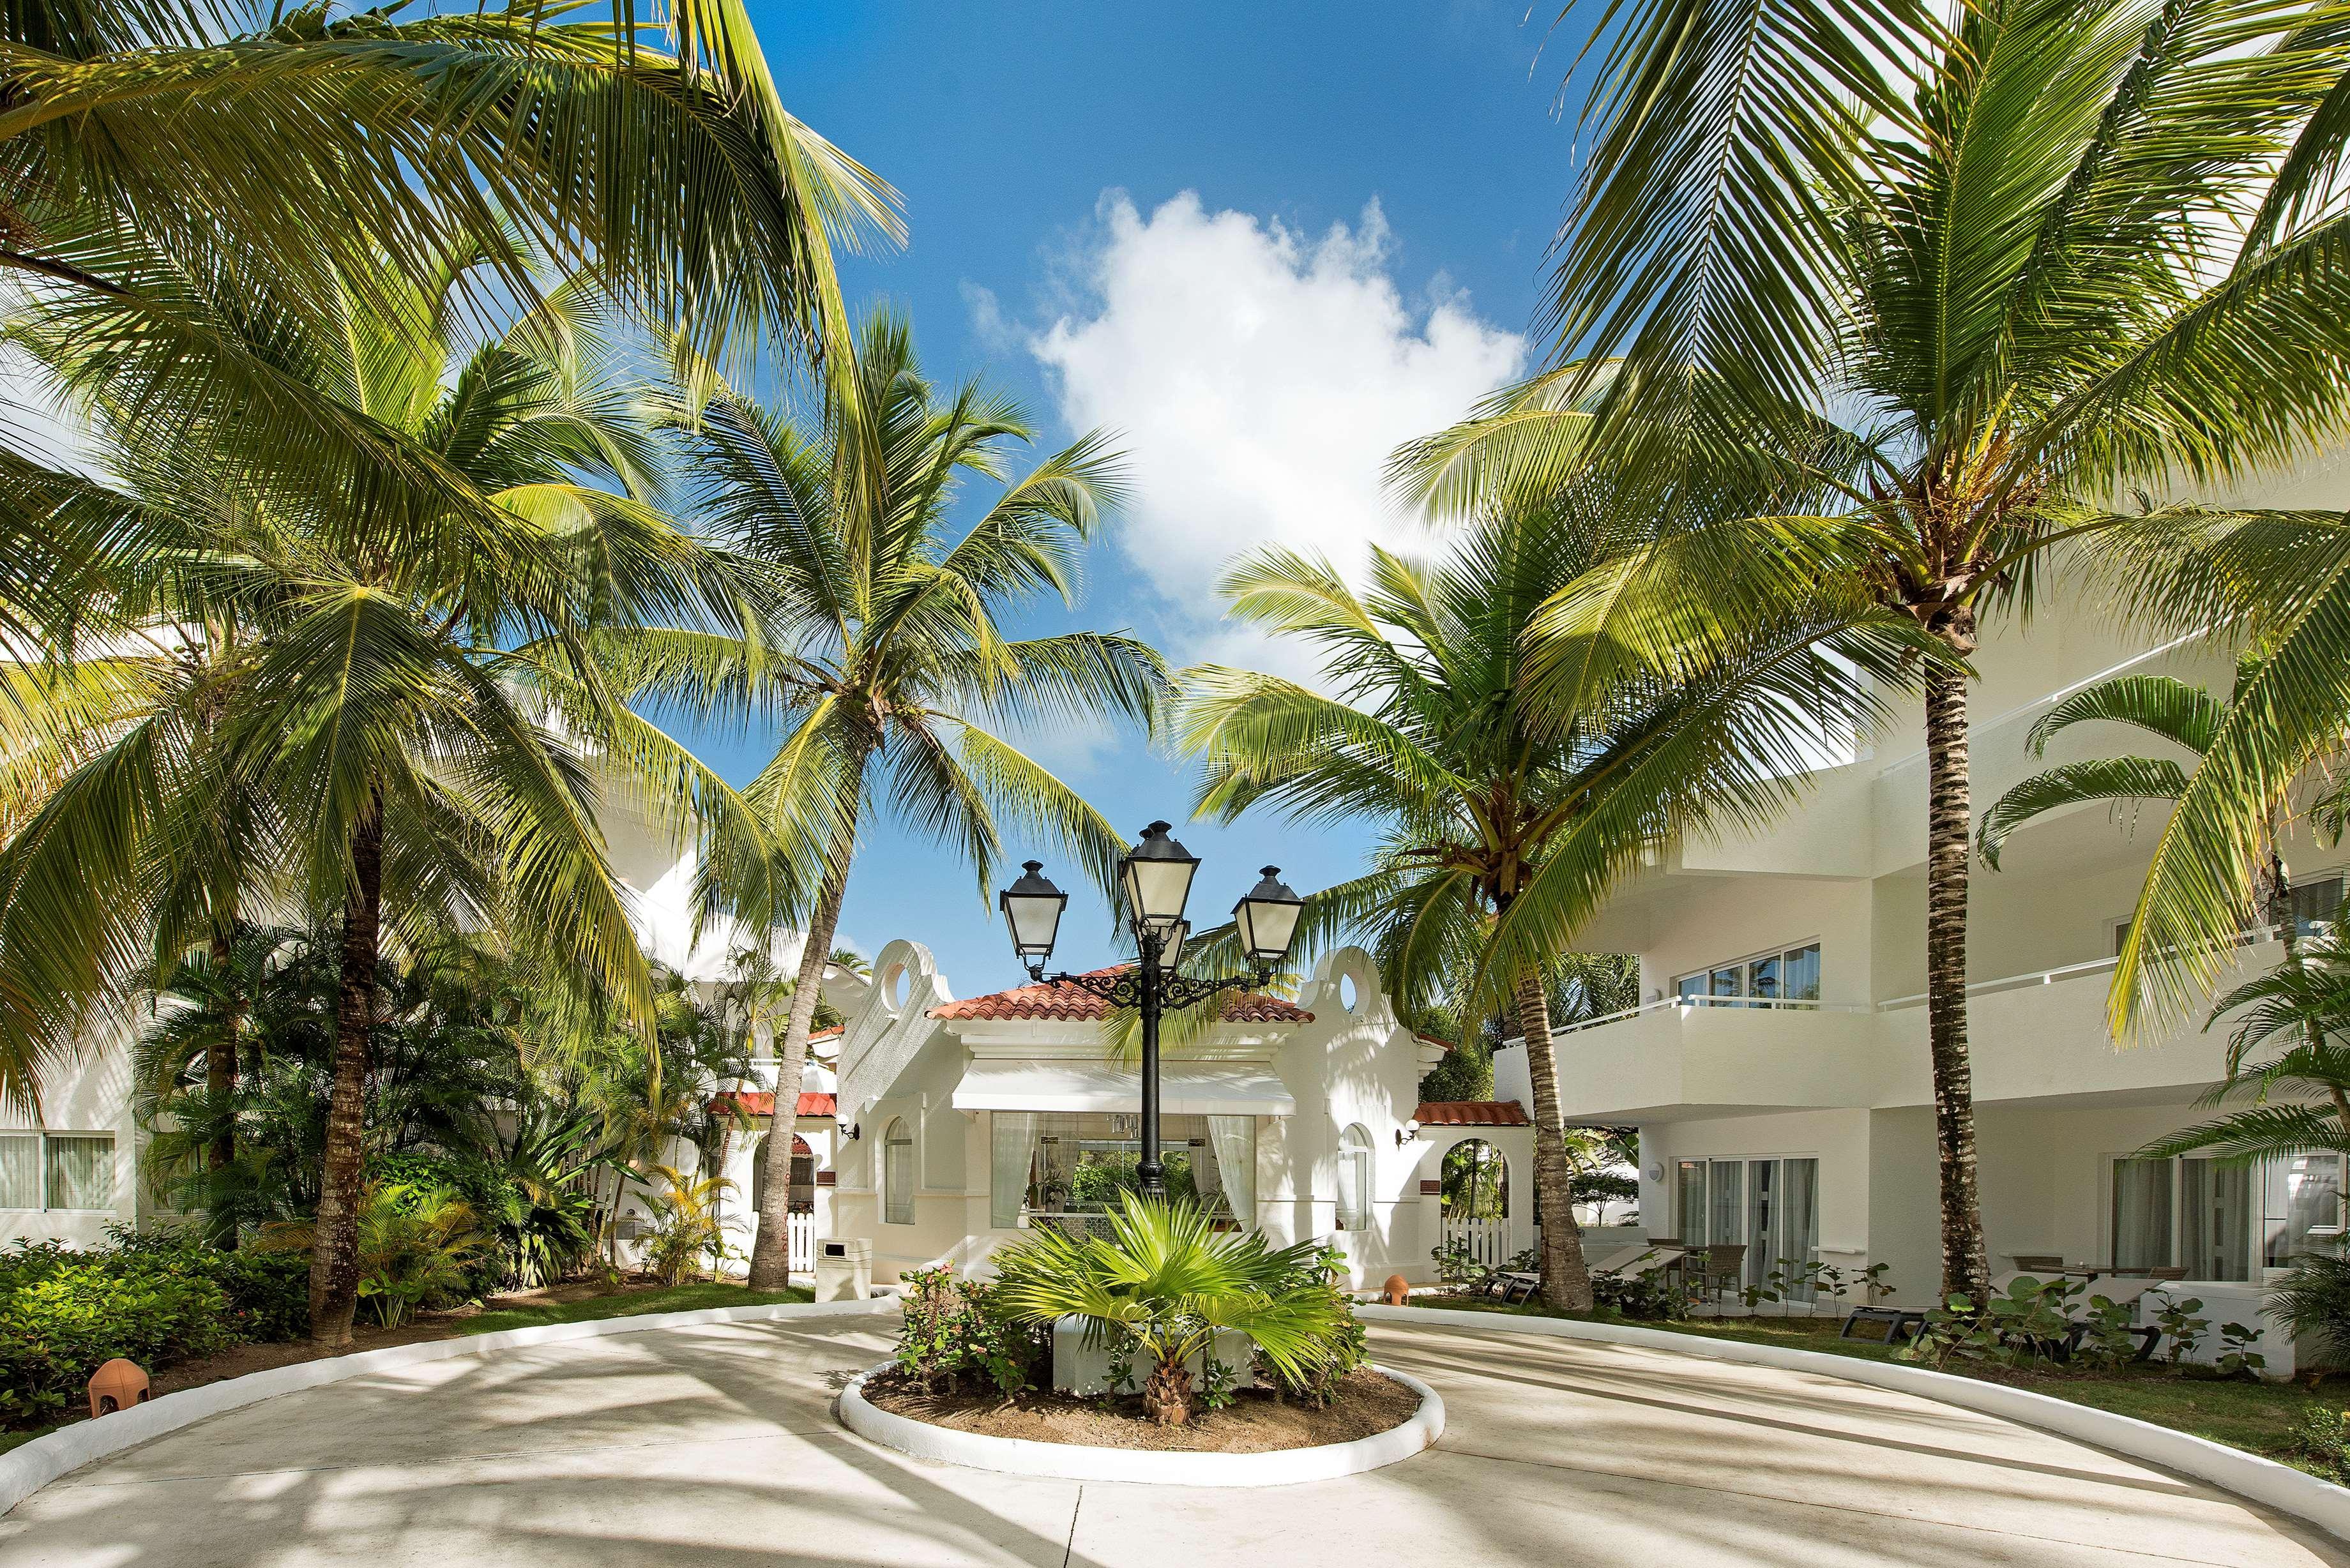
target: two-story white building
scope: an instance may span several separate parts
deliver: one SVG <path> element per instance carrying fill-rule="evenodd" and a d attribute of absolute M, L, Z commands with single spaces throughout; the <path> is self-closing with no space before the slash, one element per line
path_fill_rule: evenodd
<path fill-rule="evenodd" d="M 1577 939 L 1583 948 L 1638 954 L 1642 1002 L 1636 1010 L 1566 1031 L 1555 1042 L 1565 1115 L 1575 1123 L 1638 1127 L 1643 1230 L 1695 1242 L 1744 1243 L 1748 1278 L 1759 1282 L 1779 1259 L 1812 1260 L 1852 1272 L 1880 1262 L 1901 1305 L 1932 1305 L 1939 1276 L 1938 1183 L 1924 1002 L 1926 765 L 1914 709 L 1875 755 L 1819 773 L 1801 805 L 1758 838 L 1683 842 L 1634 879 Z M 2195 1016 L 2125 1049 L 2107 1033 L 2106 1003 L 2118 937 L 2134 905 L 2166 808 L 2155 803 L 2131 813 L 2083 806 L 2037 818 L 2009 839 L 1998 871 L 1975 862 L 1970 892 L 1969 1016 L 1983 1222 L 1995 1272 L 2047 1257 L 2122 1270 L 2181 1270 L 2211 1319 L 2257 1323 L 2262 1276 L 2341 1229 L 2344 1162 L 2330 1154 L 2230 1169 L 2209 1158 L 2137 1159 L 2146 1142 L 2213 1114 L 2196 1102 L 2221 1078 L 2229 1030 Z M 2070 757 L 2164 752 L 2162 742 L 2115 726 L 2081 725 L 2060 735 L 2042 760 L 2027 753 L 2025 732 L 2064 693 L 2121 670 L 2169 673 L 2226 696 L 2232 661 L 2200 640 L 2146 649 L 2091 613 L 2062 607 L 1993 625 L 1979 658 L 1970 771 L 1977 815 L 2018 779 Z M 2298 912 L 2313 919 L 2342 903 L 2345 852 L 2301 842 L 2290 846 Z M 2282 949 L 2272 942 L 2246 949 L 2240 973 L 2277 963 Z"/>

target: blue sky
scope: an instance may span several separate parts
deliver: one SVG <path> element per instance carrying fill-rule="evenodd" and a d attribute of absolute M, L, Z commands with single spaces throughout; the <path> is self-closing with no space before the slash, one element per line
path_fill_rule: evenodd
<path fill-rule="evenodd" d="M 927 367 L 944 379 L 983 372 L 1028 402 L 1050 446 L 1103 422 L 1125 431 L 1138 493 L 1126 518 L 1092 554 L 1083 603 L 1033 623 L 1134 628 L 1182 662 L 1202 658 L 1282 667 L 1282 651 L 1218 623 L 1210 584 L 1231 550 L 1273 539 L 1352 558 L 1367 537 L 1415 538 L 1378 504 L 1376 462 L 1396 440 L 1440 424 L 1525 363 L 1544 249 L 1571 178 L 1572 128 L 1549 112 L 1568 39 L 1535 64 L 1548 16 L 1483 0 L 1414 5 L 759 5 L 752 8 L 787 107 L 899 189 L 912 236 L 899 254 L 844 261 L 852 302 L 889 298 L 910 312 Z M 868 953 L 899 934 L 928 942 L 959 996 L 1001 988 L 1021 978 L 993 914 L 953 857 L 884 822 L 861 849 L 841 931 Z M 1193 913 L 1219 917 L 1268 861 L 1303 892 L 1353 874 L 1364 836 L 1295 829 L 1270 816 L 1228 827 L 1180 825 L 1178 834 L 1202 859 Z M 1128 833 L 1161 815 L 1182 824 L 1191 787 L 1187 768 L 1129 734 L 1035 736 L 1036 751 Z M 1074 899 L 1057 961 L 1083 968 L 1109 954 L 1103 907 L 1048 857 Z M 708 737 L 703 751 L 738 782 L 755 773 L 774 737 Z"/>

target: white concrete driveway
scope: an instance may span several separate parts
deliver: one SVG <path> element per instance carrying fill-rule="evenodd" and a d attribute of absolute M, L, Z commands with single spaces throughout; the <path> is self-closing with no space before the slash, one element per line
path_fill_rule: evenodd
<path fill-rule="evenodd" d="M 827 1411 L 839 1376 L 879 1360 L 887 1343 L 869 1323 L 806 1321 L 647 1332 L 439 1363 L 284 1397 L 206 1421 L 51 1485 L 0 1521 L 4 1568 L 600 1568 L 604 1565 L 803 1563 L 1288 1568 L 1320 1564 L 1770 1565 L 1773 1568 L 2194 1563 L 2245 1568 L 2350 1563 L 2310 1530 L 2164 1471 L 2001 1420 L 1832 1379 L 1629 1348 L 1450 1329 L 1374 1329 L 1375 1355 L 1441 1389 L 1451 1424 L 1440 1447 L 1383 1471 L 1274 1491 L 1212 1491 L 1021 1480 L 917 1462 L 848 1437 Z"/>

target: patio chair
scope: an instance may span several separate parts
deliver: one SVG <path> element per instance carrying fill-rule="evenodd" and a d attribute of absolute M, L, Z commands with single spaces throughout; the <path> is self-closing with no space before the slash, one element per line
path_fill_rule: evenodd
<path fill-rule="evenodd" d="M 1684 1269 L 1694 1264 L 1696 1272 L 1691 1290 L 1713 1300 L 1718 1314 L 1722 1293 L 1738 1289 L 1743 1279 L 1743 1262 L 1747 1248 L 1744 1243 L 1711 1243 L 1690 1254 Z"/>

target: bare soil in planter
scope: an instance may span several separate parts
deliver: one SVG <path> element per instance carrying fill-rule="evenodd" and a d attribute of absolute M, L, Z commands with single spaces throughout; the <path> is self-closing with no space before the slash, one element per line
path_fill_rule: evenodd
<path fill-rule="evenodd" d="M 1037 1441 L 1133 1449 L 1241 1453 L 1270 1452 L 1357 1440 L 1398 1427 L 1417 1412 L 1420 1397 L 1410 1388 L 1367 1368 L 1359 1368 L 1346 1377 L 1333 1404 L 1324 1409 L 1254 1388 L 1235 1391 L 1232 1403 L 1223 1410 L 1197 1412 L 1186 1427 L 1160 1427 L 1144 1416 L 1139 1397 L 1098 1399 L 1041 1390 L 1008 1397 L 994 1393 L 933 1396 L 895 1373 L 878 1374 L 863 1386 L 864 1396 L 876 1408 L 950 1429 Z"/>

